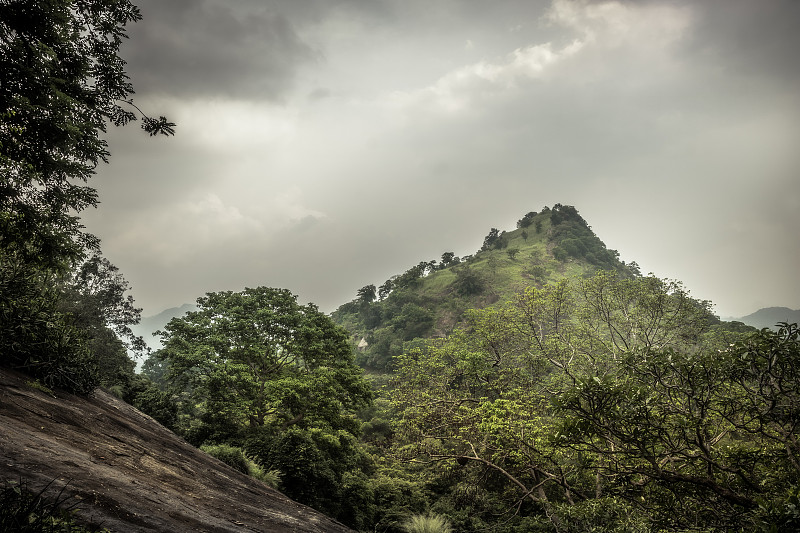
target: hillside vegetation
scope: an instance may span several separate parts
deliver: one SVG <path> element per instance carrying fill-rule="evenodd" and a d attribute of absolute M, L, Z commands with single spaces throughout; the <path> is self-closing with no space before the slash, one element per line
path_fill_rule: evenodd
<path fill-rule="evenodd" d="M 357 361 L 367 370 L 381 372 L 392 370 L 392 360 L 403 352 L 404 343 L 420 338 L 444 337 L 463 321 L 466 312 L 471 309 L 479 309 L 508 299 L 527 286 L 540 287 L 566 278 L 589 276 L 599 270 L 613 271 L 626 278 L 640 275 L 637 263 L 626 264 L 620 261 L 617 252 L 606 247 L 574 207 L 557 204 L 551 208 L 545 207 L 539 212 L 529 212 L 518 221 L 516 230 L 504 231 L 492 228 L 478 251 L 473 255 L 459 258 L 451 252 L 445 252 L 440 259 L 422 262 L 391 278 L 378 288 L 368 285 L 359 290 L 356 299 L 341 306 L 332 313 L 332 319 L 352 333 L 355 343 L 363 339 Z"/>
<path fill-rule="evenodd" d="M 117 332 L 104 332 L 84 355 L 100 370 L 101 383 L 185 439 L 232 466 L 227 494 L 246 494 L 242 508 L 273 509 L 266 484 L 356 530 L 398 533 L 430 526 L 436 531 L 538 532 L 777 531 L 797 528 L 800 407 L 800 333 L 793 324 L 772 333 L 718 320 L 710 311 L 710 302 L 695 300 L 679 282 L 641 275 L 635 263 L 625 265 L 595 235 L 573 207 L 558 205 L 523 217 L 513 231 L 490 230 L 477 254 L 462 259 L 446 252 L 440 261 L 423 262 L 377 287 L 367 285 L 334 314 L 350 331 L 284 289 L 261 287 L 205 294 L 193 311 L 172 319 L 159 334 L 164 345 L 143 364 L 143 374 L 134 375 Z M 9 466 L 30 464 L 51 476 L 73 477 L 83 522 L 125 488 L 102 478 L 98 487 L 91 474 L 99 464 L 105 476 L 119 477 L 130 460 L 116 453 L 128 439 L 126 429 L 100 425 L 112 449 L 99 448 L 60 466 L 46 456 L 65 456 L 66 450 L 28 455 L 31 445 L 4 445 Z M 64 291 L 80 309 L 98 305 L 85 286 L 110 288 L 110 309 L 128 309 L 119 298 L 125 282 L 103 261 L 91 261 Z M 19 391 L 0 407 L 10 417 L 7 432 L 21 421 Z M 167 495 L 189 482 L 178 474 L 145 491 Z M 133 517 L 152 506 L 169 514 L 186 502 L 143 500 Z M 77 425 L 73 437 L 85 447 L 94 430 Z M 25 383 L 46 395 L 53 382 L 44 377 Z M 169 467 L 185 473 L 198 470 L 171 455 Z M 36 418 L 45 441 L 61 430 Z M 23 470 L 22 481 L 35 488 L 47 481 Z M 48 366 L 69 382 L 70 367 Z M 371 345 L 358 353 L 353 346 L 364 337 Z M 20 432 L 4 436 L 7 443 L 19 442 Z M 102 333 L 100 317 L 86 323 Z M 158 453 L 141 444 L 140 453 L 155 457 Z M 93 397 L 115 401 L 103 391 Z M 138 422 L 119 422 L 137 431 Z M 70 414 L 69 425 L 82 417 Z M 357 360 L 371 372 L 366 377 Z"/>

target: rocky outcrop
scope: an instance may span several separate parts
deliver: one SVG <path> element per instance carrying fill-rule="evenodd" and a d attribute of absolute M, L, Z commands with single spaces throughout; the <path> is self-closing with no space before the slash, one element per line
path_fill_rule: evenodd
<path fill-rule="evenodd" d="M 50 394 L 31 385 L 26 376 L 0 368 L 0 475 L 3 480 L 25 480 L 31 488 L 38 490 L 48 486 L 53 493 L 61 492 L 78 506 L 77 517 L 82 521 L 125 533 L 162 531 L 175 533 L 187 531 L 210 532 L 345 532 L 350 530 L 336 521 L 289 499 L 277 491 L 233 469 L 190 445 L 146 415 L 102 390 L 98 390 L 86 398 L 58 391 Z"/>

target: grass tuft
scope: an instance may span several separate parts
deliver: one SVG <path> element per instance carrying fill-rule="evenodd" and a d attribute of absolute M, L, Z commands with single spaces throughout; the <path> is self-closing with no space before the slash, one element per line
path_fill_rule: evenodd
<path fill-rule="evenodd" d="M 407 533 L 452 533 L 453 529 L 448 519 L 441 515 L 436 514 L 420 515 L 411 515 L 402 525 L 403 530 Z"/>

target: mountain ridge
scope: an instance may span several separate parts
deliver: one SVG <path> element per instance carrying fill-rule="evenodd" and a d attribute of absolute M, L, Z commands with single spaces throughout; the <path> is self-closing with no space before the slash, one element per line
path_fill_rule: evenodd
<path fill-rule="evenodd" d="M 782 322 L 789 323 L 800 323 L 800 309 L 794 310 L 787 307 L 774 306 L 762 308 L 754 312 L 742 317 L 726 317 L 725 320 L 741 322 L 759 329 L 766 328 L 774 330 L 778 329 L 777 324 Z"/>
<path fill-rule="evenodd" d="M 179 306 L 166 309 L 152 316 L 142 317 L 138 324 L 131 327 L 134 334 L 142 337 L 147 345 L 152 350 L 156 350 L 160 348 L 159 338 L 152 334 L 164 327 L 172 318 L 184 315 L 187 312 L 197 310 L 197 305 L 186 303 Z"/>

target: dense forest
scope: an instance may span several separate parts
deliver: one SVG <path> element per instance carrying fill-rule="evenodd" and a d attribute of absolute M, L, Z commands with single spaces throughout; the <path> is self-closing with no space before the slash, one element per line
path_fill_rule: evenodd
<path fill-rule="evenodd" d="M 141 17 L 128 1 L 24 2 L 0 3 L 0 168 L 0 364 L 27 372 L 37 387 L 87 394 L 103 386 L 211 455 L 359 531 L 524 532 L 786 531 L 800 529 L 800 440 L 800 334 L 796 324 L 783 324 L 776 332 L 718 320 L 707 301 L 695 300 L 680 282 L 642 274 L 635 262 L 626 264 L 596 236 L 574 207 L 558 204 L 525 214 L 510 232 L 491 228 L 480 249 L 465 258 L 445 251 L 440 259 L 421 262 L 377 286 L 368 283 L 329 317 L 283 288 L 258 287 L 199 295 L 196 309 L 172 320 L 159 332 L 163 347 L 148 355 L 139 374 L 129 353 L 144 355 L 143 342 L 130 331 L 140 318 L 124 276 L 102 255 L 98 240 L 83 230 L 78 213 L 99 200 L 87 181 L 109 154 L 101 135 L 109 123 L 120 126 L 138 119 L 149 135 L 174 134 L 174 123 L 148 117 L 134 103 L 118 50 L 127 25 Z M 0 495 L 18 506 L 4 506 L 0 524 L 35 524 L 39 531 L 68 530 L 62 519 L 40 520 L 44 508 L 32 509 L 30 496 L 5 480 Z"/>

